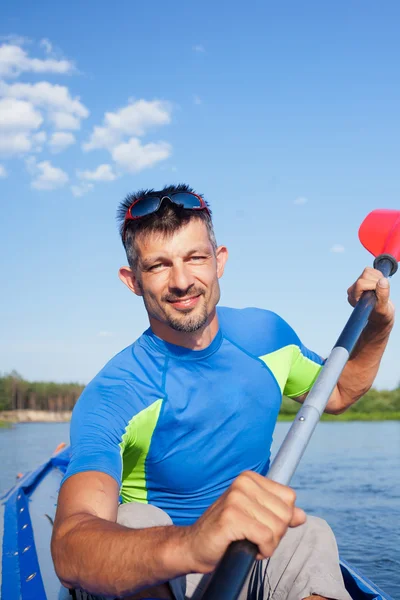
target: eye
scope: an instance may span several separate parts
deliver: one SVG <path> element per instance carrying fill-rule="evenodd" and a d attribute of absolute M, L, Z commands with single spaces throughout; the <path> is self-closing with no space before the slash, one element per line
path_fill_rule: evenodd
<path fill-rule="evenodd" d="M 195 256 L 191 256 L 191 260 L 197 262 L 206 260 L 207 257 L 199 255 L 193 255 Z"/>
<path fill-rule="evenodd" d="M 154 272 L 159 270 L 164 266 L 163 263 L 156 263 L 148 268 L 147 270 L 151 272 Z"/>

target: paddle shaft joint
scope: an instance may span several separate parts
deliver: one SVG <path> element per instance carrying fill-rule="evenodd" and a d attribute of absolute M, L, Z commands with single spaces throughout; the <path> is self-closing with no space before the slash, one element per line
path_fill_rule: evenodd
<path fill-rule="evenodd" d="M 375 258 L 373 265 L 375 269 L 381 270 L 383 274 L 382 268 L 388 261 L 391 266 L 390 271 L 387 276 L 390 277 L 394 275 L 397 271 L 398 267 L 398 263 L 396 259 L 390 254 L 381 254 Z M 385 272 L 387 267 L 385 266 Z"/>

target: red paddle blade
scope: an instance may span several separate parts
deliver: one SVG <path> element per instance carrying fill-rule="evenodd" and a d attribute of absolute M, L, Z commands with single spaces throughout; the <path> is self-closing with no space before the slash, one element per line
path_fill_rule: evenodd
<path fill-rule="evenodd" d="M 394 257 L 398 261 L 400 261 L 400 211 L 394 210 L 379 209 L 371 212 L 364 220 L 359 229 L 359 238 L 363 246 L 376 257 L 382 254 L 388 254 Z"/>

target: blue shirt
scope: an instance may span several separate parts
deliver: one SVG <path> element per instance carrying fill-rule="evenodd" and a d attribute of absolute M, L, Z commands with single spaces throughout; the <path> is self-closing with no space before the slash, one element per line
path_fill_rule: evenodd
<path fill-rule="evenodd" d="M 283 393 L 294 398 L 309 390 L 317 376 L 323 362 L 321 358 L 303 346 L 293 329 L 275 313 L 259 309 L 242 309 L 218 308 L 219 330 L 209 347 L 196 351 L 162 341 L 149 329 L 134 343 L 114 357 L 86 387 L 74 409 L 71 424 L 72 457 L 64 480 L 75 473 L 94 470 L 107 473 L 119 483 L 122 502 L 136 501 L 154 504 L 168 513 L 176 525 L 191 524 L 222 494 L 243 470 L 252 470 L 265 475 L 268 470 L 272 437 Z"/>

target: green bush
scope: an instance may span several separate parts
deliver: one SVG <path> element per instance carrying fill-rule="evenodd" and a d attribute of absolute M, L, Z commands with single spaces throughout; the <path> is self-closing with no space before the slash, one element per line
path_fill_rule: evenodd
<path fill-rule="evenodd" d="M 335 416 L 324 415 L 324 420 L 337 419 L 346 420 L 367 419 L 376 420 L 390 418 L 398 419 L 400 412 L 400 386 L 393 390 L 377 390 L 373 388 L 357 402 L 341 415 Z M 282 402 L 280 413 L 281 420 L 288 420 L 296 414 L 300 407 L 299 403 L 284 396 Z"/>

